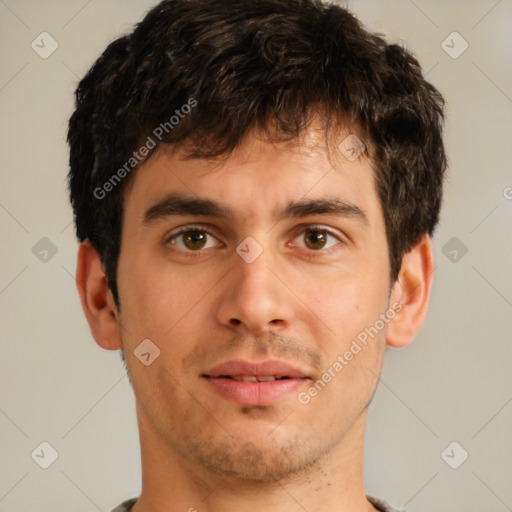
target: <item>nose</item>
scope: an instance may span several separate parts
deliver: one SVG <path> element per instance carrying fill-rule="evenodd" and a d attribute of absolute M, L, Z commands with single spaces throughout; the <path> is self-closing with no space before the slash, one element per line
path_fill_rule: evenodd
<path fill-rule="evenodd" d="M 241 333 L 259 336 L 269 331 L 280 332 L 290 325 L 293 320 L 298 303 L 292 292 L 287 286 L 284 272 L 278 266 L 276 260 L 270 256 L 268 251 L 264 251 L 256 260 L 249 263 L 237 254 L 233 254 L 233 263 L 231 271 L 223 282 L 217 312 L 219 322 L 224 325 Z"/>

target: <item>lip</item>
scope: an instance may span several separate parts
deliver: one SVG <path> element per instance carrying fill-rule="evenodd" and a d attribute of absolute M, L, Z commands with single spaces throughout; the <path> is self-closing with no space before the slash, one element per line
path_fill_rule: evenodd
<path fill-rule="evenodd" d="M 291 394 L 295 394 L 310 381 L 311 377 L 301 370 L 287 363 L 276 360 L 271 360 L 255 363 L 239 360 L 226 362 L 216 366 L 201 375 L 217 394 L 240 405 L 251 406 L 266 406 L 275 404 L 285 399 Z M 255 376 L 253 377 L 264 376 L 287 377 L 286 379 L 261 382 L 249 382 L 239 381 L 227 378 L 229 376 L 240 376 L 238 375 Z"/>
<path fill-rule="evenodd" d="M 229 375 L 274 376 L 286 376 L 294 379 L 307 378 L 308 374 L 289 364 L 278 360 L 269 360 L 257 363 L 253 363 L 241 360 L 231 360 L 216 366 L 205 373 L 209 377 L 219 377 Z"/>

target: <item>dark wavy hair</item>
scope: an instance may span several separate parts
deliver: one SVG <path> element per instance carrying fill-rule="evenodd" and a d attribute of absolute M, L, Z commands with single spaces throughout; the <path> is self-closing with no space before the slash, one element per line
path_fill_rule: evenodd
<path fill-rule="evenodd" d="M 271 141 L 298 140 L 320 111 L 327 130 L 348 123 L 358 127 L 374 169 L 377 190 L 384 214 L 392 282 L 398 277 L 403 255 L 414 247 L 425 233 L 432 234 L 438 221 L 446 162 L 442 136 L 444 99 L 435 87 L 424 79 L 418 61 L 405 49 L 365 30 L 357 19 L 344 8 L 312 0 L 165 0 L 154 7 L 131 33 L 112 41 L 80 82 L 76 91 L 76 108 L 69 121 L 70 170 L 68 180 L 78 240 L 89 239 L 101 257 L 114 299 L 120 305 L 115 277 L 120 249 L 124 190 L 133 179 L 138 163 L 133 160 L 134 153 L 152 136 L 156 127 L 166 126 L 157 142 L 183 147 L 191 157 L 219 157 L 229 155 L 252 129 L 262 130 Z M 197 104 L 171 128 L 170 118 L 192 99 Z M 123 179 L 111 181 L 116 171 Z"/>

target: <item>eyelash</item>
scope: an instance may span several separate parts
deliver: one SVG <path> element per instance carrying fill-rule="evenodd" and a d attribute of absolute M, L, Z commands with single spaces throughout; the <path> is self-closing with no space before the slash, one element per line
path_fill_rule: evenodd
<path fill-rule="evenodd" d="M 294 239 L 309 231 L 320 231 L 334 238 L 339 242 L 326 249 L 313 250 L 305 248 L 300 248 L 306 250 L 309 257 L 314 257 L 316 254 L 321 255 L 330 254 L 339 245 L 344 243 L 340 236 L 324 226 L 318 225 L 307 225 L 303 230 L 294 237 Z M 217 239 L 216 235 L 213 232 L 201 225 L 187 225 L 169 234 L 164 240 L 164 245 L 169 244 L 174 239 L 185 233 L 192 231 L 207 234 L 216 239 Z M 201 253 L 205 251 L 205 249 L 200 249 L 196 251 L 190 250 L 185 250 L 178 247 L 177 252 L 193 257 L 201 255 Z"/>

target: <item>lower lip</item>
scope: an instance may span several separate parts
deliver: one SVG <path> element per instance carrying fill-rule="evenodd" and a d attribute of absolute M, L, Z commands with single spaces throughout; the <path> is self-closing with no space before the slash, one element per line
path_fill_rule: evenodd
<path fill-rule="evenodd" d="M 241 405 L 250 406 L 265 406 L 272 405 L 282 400 L 293 393 L 297 393 L 309 380 L 296 378 L 262 382 L 247 382 L 231 379 L 211 377 L 206 377 L 207 382 L 211 385 L 216 392 L 222 396 Z"/>

